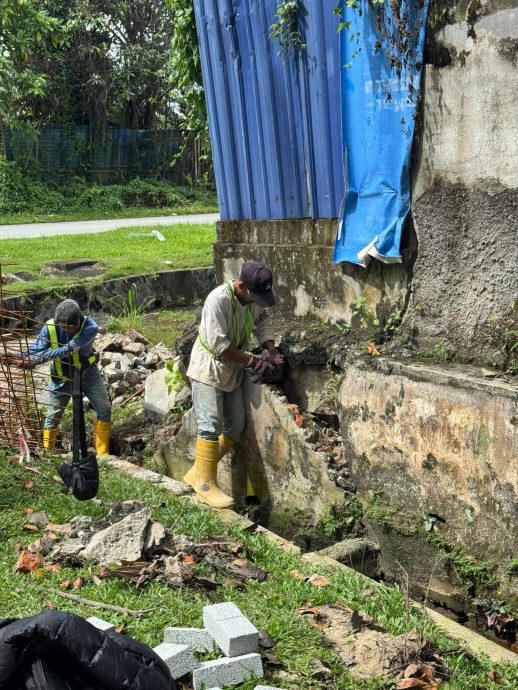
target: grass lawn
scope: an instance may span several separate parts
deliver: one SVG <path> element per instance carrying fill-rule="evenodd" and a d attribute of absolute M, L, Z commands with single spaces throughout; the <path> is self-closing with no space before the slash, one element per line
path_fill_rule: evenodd
<path fill-rule="evenodd" d="M 0 225 L 7 225 L 31 223 L 40 223 L 70 221 L 95 220 L 148 217 L 176 215 L 190 215 L 208 213 L 217 213 L 219 209 L 217 203 L 195 202 L 191 204 L 172 207 L 130 208 L 115 210 L 90 209 L 86 208 L 64 212 L 31 212 L 0 215 Z"/>
<path fill-rule="evenodd" d="M 188 224 L 156 227 L 165 238 L 164 242 L 150 235 L 154 226 L 138 226 L 99 233 L 56 236 L 26 239 L 10 239 L 0 240 L 0 264 L 4 273 L 26 271 L 38 275 L 48 261 L 79 258 L 96 259 L 105 269 L 102 275 L 90 280 L 100 281 L 116 277 L 167 270 L 212 265 L 212 245 L 216 239 L 215 224 Z M 82 282 L 76 279 L 40 275 L 35 281 L 6 285 L 4 291 L 16 293 Z M 142 237 L 131 237 L 131 233 L 144 233 Z"/>
<path fill-rule="evenodd" d="M 124 624 L 126 633 L 151 646 L 160 644 L 165 626 L 201 626 L 203 605 L 230 600 L 236 603 L 258 628 L 266 630 L 276 642 L 272 652 L 292 678 L 279 677 L 277 669 L 264 683 L 284 688 L 350 690 L 380 690 L 394 687 L 380 681 L 357 681 L 352 679 L 331 648 L 324 644 L 322 631 L 295 613 L 302 606 L 341 602 L 369 613 L 394 635 L 423 627 L 426 637 L 436 642 L 443 651 L 451 650 L 445 658 L 453 672 L 452 679 L 440 686 L 445 690 L 482 690 L 491 686 L 486 673 L 495 669 L 487 661 L 472 659 L 438 631 L 432 623 L 423 621 L 420 611 L 409 608 L 399 588 L 369 582 L 351 572 L 318 572 L 331 578 L 327 587 L 315 587 L 288 574 L 293 568 L 309 575 L 315 572 L 311 566 L 267 541 L 263 535 L 247 532 L 222 523 L 216 513 L 176 497 L 160 487 L 122 474 L 102 462 L 100 500 L 80 503 L 53 481 L 28 472 L 21 466 L 10 462 L 0 452 L 0 617 L 22 617 L 35 614 L 49 606 L 71 611 L 85 617 L 96 615 L 118 626 Z M 29 575 L 12 572 L 17 556 L 15 544 L 27 545 L 43 534 L 25 530 L 27 508 L 45 511 L 51 522 L 63 524 L 79 513 L 101 518 L 108 511 L 111 501 L 143 499 L 152 510 L 154 518 L 201 543 L 211 536 L 228 534 L 244 543 L 249 562 L 267 571 L 268 577 L 263 583 L 247 579 L 241 592 L 232 581 L 217 573 L 221 587 L 211 592 L 201 589 L 174 589 L 155 580 L 138 588 L 122 579 L 104 580 L 96 586 L 88 576 L 100 572 L 96 565 L 79 568 L 62 567 L 59 573 L 50 573 L 42 569 Z M 82 584 L 76 593 L 86 598 L 136 609 L 152 609 L 151 614 L 139 619 L 85 606 L 60 598 L 52 591 L 66 580 L 74 581 L 82 576 Z M 503 676 L 501 688 L 516 688 L 518 683 L 518 666 L 498 668 Z M 310 668 L 313 660 L 318 660 L 331 669 L 333 678 L 325 683 L 313 677 Z M 206 575 L 213 571 L 202 561 L 196 566 L 197 574 Z M 252 690 L 257 683 L 252 679 L 241 686 L 242 690 Z M 46 472 L 53 473 L 52 461 L 47 460 Z"/>
<path fill-rule="evenodd" d="M 112 317 L 106 326 L 109 332 L 125 333 L 131 329 L 136 330 L 154 344 L 162 342 L 169 347 L 173 348 L 177 340 L 183 332 L 186 326 L 195 320 L 197 313 L 197 309 L 180 309 L 176 310 L 166 310 L 159 312 L 135 316 L 121 317 Z"/>

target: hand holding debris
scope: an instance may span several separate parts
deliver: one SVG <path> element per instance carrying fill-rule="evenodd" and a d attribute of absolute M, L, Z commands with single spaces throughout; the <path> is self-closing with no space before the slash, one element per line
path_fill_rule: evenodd
<path fill-rule="evenodd" d="M 276 347 L 270 349 L 267 359 L 268 362 L 275 366 L 279 366 L 284 364 L 284 357 Z"/>
<path fill-rule="evenodd" d="M 246 369 L 254 383 L 273 383 L 280 380 L 283 374 L 279 371 L 279 367 L 269 362 L 267 357 L 266 359 L 261 359 L 254 363 L 254 365 Z"/>

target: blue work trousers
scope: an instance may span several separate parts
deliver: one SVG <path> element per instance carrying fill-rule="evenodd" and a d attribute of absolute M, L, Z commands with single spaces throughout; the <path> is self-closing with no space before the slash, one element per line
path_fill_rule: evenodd
<path fill-rule="evenodd" d="M 82 383 L 83 395 L 87 397 L 93 408 L 99 421 L 111 422 L 111 404 L 108 395 L 105 383 L 102 378 L 99 370 L 97 366 L 94 364 L 82 371 Z M 49 387 L 49 393 L 47 411 L 47 415 L 44 424 L 44 429 L 57 429 L 59 425 L 64 412 L 71 398 L 71 383 L 69 382 L 56 387 L 51 384 Z"/>
<path fill-rule="evenodd" d="M 199 437 L 206 440 L 217 441 L 221 433 L 236 442 L 243 432 L 246 420 L 246 414 L 244 405 L 243 384 L 240 384 L 233 392 L 226 392 L 214 387 L 192 379 L 192 393 L 197 423 L 197 432 Z"/>

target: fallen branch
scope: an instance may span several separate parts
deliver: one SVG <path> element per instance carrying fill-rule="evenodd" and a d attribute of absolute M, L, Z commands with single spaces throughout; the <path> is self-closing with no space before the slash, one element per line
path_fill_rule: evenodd
<path fill-rule="evenodd" d="M 129 397 L 112 406 L 113 407 L 117 407 L 127 403 L 136 397 L 137 397 L 143 393 L 145 389 L 143 386 L 133 393 L 130 397 Z"/>
<path fill-rule="evenodd" d="M 101 602 L 84 598 L 84 597 L 77 595 L 60 591 L 52 588 L 50 591 L 57 595 L 84 605 L 114 611 L 125 615 L 129 615 L 135 617 L 141 617 L 153 611 L 155 609 L 137 610 L 132 610 L 127 608 Z"/>
<path fill-rule="evenodd" d="M 41 476 L 49 480 L 55 481 L 55 482 L 61 484 L 59 485 L 65 486 L 65 485 L 61 478 L 57 475 L 53 476 L 48 475 L 37 468 L 21 464 L 20 467 L 25 470 L 32 472 Z"/>

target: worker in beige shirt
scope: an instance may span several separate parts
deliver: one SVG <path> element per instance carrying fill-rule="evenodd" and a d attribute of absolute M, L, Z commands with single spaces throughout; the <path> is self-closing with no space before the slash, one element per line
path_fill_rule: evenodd
<path fill-rule="evenodd" d="M 259 262 L 246 262 L 243 266 L 239 277 L 216 288 L 208 295 L 203 308 L 198 337 L 193 347 L 187 374 L 192 379 L 192 392 L 197 424 L 197 435 L 194 465 L 183 479 L 192 486 L 200 499 L 215 508 L 226 508 L 233 505 L 233 499 L 222 491 L 217 484 L 217 466 L 219 461 L 241 436 L 246 420 L 243 392 L 244 369 L 256 370 L 270 365 L 248 351 L 252 334 L 263 348 L 268 350 L 269 360 L 282 364 L 282 357 L 276 348 L 268 326 L 266 308 L 274 305 L 275 301 L 272 288 L 273 278 L 271 270 Z"/>

